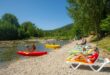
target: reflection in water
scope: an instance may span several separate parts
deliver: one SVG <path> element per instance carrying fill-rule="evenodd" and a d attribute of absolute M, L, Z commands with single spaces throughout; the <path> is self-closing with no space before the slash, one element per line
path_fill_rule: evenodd
<path fill-rule="evenodd" d="M 0 62 L 7 61 L 9 61 L 18 57 L 18 55 L 16 55 L 17 50 L 16 47 L 12 47 L 8 48 L 2 48 L 1 52 L 0 53 Z"/>
<path fill-rule="evenodd" d="M 34 42 L 26 42 L 24 43 L 17 43 L 15 47 L 15 43 L 13 47 L 6 47 L 0 48 L 0 62 L 9 61 L 13 59 L 15 60 L 21 58 L 22 58 L 24 57 L 17 54 L 15 53 L 18 51 L 24 50 L 25 52 L 26 46 L 27 45 L 31 46 L 33 43 Z M 38 42 L 35 43 L 34 41 L 35 44 L 38 52 L 39 51 L 45 51 L 49 52 L 53 50 L 51 49 L 49 49 L 45 48 L 45 44 Z M 57 41 L 53 43 L 58 44 L 62 46 L 63 46 L 63 45 L 68 43 L 68 41 Z"/>

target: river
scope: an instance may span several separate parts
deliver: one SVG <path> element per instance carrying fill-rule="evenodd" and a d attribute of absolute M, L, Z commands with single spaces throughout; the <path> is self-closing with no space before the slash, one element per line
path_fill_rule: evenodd
<path fill-rule="evenodd" d="M 36 45 L 37 51 L 45 51 L 50 52 L 54 50 L 52 49 L 45 48 L 45 44 L 37 41 L 38 42 L 33 41 L 35 42 L 30 41 L 32 42 L 22 41 L 24 42 L 17 42 L 13 44 L 12 43 L 10 47 L 5 46 L 1 47 L 0 48 L 0 63 L 5 62 L 11 61 L 14 60 L 24 59 L 24 57 L 17 54 L 16 52 L 18 51 L 25 50 L 27 45 L 31 46 L 33 43 Z M 66 41 L 56 41 L 53 43 L 58 44 L 62 46 L 68 43 L 67 39 Z"/>

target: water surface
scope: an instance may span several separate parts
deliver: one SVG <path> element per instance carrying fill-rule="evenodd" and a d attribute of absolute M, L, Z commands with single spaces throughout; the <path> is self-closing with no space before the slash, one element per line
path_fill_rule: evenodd
<path fill-rule="evenodd" d="M 54 50 L 52 49 L 45 48 L 45 44 L 44 43 L 36 42 L 24 42 L 20 43 L 17 43 L 10 47 L 0 47 L 0 63 L 3 62 L 5 62 L 13 60 L 23 59 L 26 57 L 16 54 L 17 51 L 26 51 L 26 47 L 28 44 L 31 48 L 31 46 L 33 43 L 36 45 L 37 51 L 45 51 L 50 52 Z M 54 44 L 58 44 L 62 46 L 68 43 L 68 41 L 55 41 Z M 52 41 L 51 43 L 53 43 Z"/>

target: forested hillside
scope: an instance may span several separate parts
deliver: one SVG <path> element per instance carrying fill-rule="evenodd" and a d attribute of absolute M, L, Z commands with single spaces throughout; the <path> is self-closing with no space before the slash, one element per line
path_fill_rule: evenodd
<path fill-rule="evenodd" d="M 73 30 L 73 24 L 69 24 L 64 26 L 63 27 L 52 30 L 48 30 L 44 31 L 44 36 L 45 36 L 49 38 L 63 39 L 72 39 L 73 37 L 73 33 L 74 35 L 72 28 Z"/>

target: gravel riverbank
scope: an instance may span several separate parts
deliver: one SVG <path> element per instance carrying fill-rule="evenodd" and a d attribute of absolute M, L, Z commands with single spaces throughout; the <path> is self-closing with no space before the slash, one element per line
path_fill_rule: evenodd
<path fill-rule="evenodd" d="M 68 55 L 68 50 L 72 48 L 73 48 L 77 41 L 74 41 L 66 45 L 61 48 L 51 52 L 47 55 L 46 55 L 39 57 L 26 57 L 26 59 L 24 59 L 18 60 L 12 63 L 5 65 L 7 64 L 3 65 L 0 65 L 0 75 L 110 75 L 110 64 L 109 64 L 100 72 L 93 72 L 89 67 L 81 66 L 79 69 L 75 70 L 75 71 L 70 68 L 65 62 L 65 60 Z"/>

